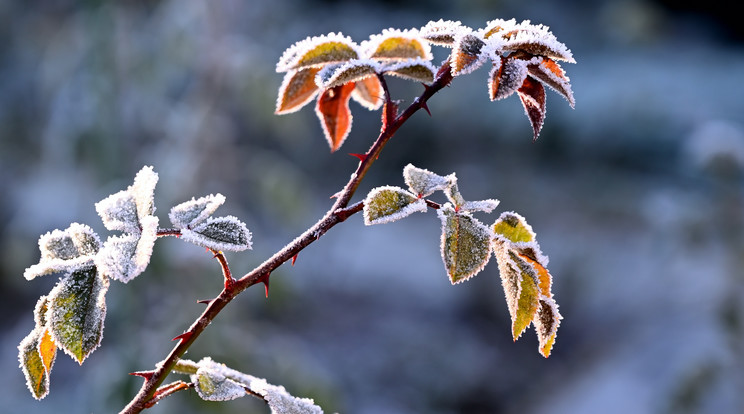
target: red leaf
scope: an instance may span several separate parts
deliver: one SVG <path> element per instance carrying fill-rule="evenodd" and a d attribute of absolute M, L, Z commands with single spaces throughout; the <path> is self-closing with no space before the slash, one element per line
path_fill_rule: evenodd
<path fill-rule="evenodd" d="M 528 72 L 527 69 L 527 62 L 521 59 L 507 58 L 502 57 L 500 62 L 495 61 L 490 74 L 489 85 L 490 99 L 493 101 L 503 99 L 513 94 L 519 87 L 523 85 Z"/>
<path fill-rule="evenodd" d="M 351 94 L 355 87 L 355 83 L 351 82 L 346 84 L 327 89 L 322 92 L 317 101 L 316 112 L 321 122 L 326 138 L 329 143 L 332 152 L 336 151 L 342 144 L 348 135 L 351 127 L 352 117 L 349 107 L 349 101 Z"/>
<path fill-rule="evenodd" d="M 528 76 L 522 85 L 517 91 L 523 105 L 526 113 L 532 125 L 534 133 L 534 140 L 537 139 L 545 118 L 546 112 L 545 90 L 540 82 Z"/>
<path fill-rule="evenodd" d="M 528 65 L 528 71 L 530 75 L 551 88 L 564 97 L 573 109 L 575 103 L 569 80 L 564 71 L 556 62 L 548 58 L 543 58 L 540 63 Z"/>

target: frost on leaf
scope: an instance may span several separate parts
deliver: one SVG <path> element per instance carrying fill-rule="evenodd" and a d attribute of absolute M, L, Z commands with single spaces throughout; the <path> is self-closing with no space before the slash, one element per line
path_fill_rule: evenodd
<path fill-rule="evenodd" d="M 395 221 L 408 216 L 415 212 L 425 212 L 427 207 L 425 202 L 409 192 L 401 188 L 392 186 L 383 186 L 371 190 L 364 201 L 363 213 L 365 224 L 369 225 L 387 223 Z"/>
<path fill-rule="evenodd" d="M 124 283 L 128 282 L 143 272 L 149 263 L 156 238 L 157 217 L 149 217 L 155 220 L 155 231 L 149 230 L 140 234 L 125 234 L 118 236 L 112 236 L 105 242 L 101 251 L 97 256 L 95 260 L 96 265 L 101 272 L 106 276 Z"/>
<path fill-rule="evenodd" d="M 534 134 L 533 140 L 536 140 L 543 125 L 546 114 L 546 107 L 545 92 L 544 88 L 540 82 L 527 77 L 522 85 L 517 91 L 526 113 L 532 125 Z"/>
<path fill-rule="evenodd" d="M 41 254 L 40 262 L 27 268 L 24 272 L 24 277 L 28 280 L 44 275 L 57 272 L 67 272 L 85 265 L 93 260 L 101 245 L 99 237 L 89 226 L 73 222 L 68 228 L 63 231 L 58 229 L 41 236 L 38 243 Z"/>
<path fill-rule="evenodd" d="M 154 202 L 154 190 L 158 180 L 158 174 L 154 172 L 152 166 L 145 166 L 135 176 L 133 185 L 128 189 L 134 197 L 137 208 L 137 211 L 140 221 L 145 217 L 153 215 L 155 211 Z"/>
<path fill-rule="evenodd" d="M 484 39 L 488 39 L 492 37 L 498 33 L 502 33 L 506 30 L 511 30 L 515 27 L 516 23 L 515 19 L 505 20 L 501 19 L 497 19 L 488 22 L 485 27 L 482 31 Z"/>
<path fill-rule="evenodd" d="M 342 62 L 360 58 L 357 44 L 352 41 L 349 37 L 344 36 L 340 33 L 331 33 L 323 36 L 309 37 L 296 43 L 286 50 L 277 64 L 276 72 L 285 72 L 290 70 L 316 66 L 322 66 L 326 64 Z"/>
<path fill-rule="evenodd" d="M 308 103 L 317 95 L 319 88 L 315 82 L 315 78 L 321 68 L 309 67 L 287 73 L 279 89 L 275 113 L 278 114 L 285 114 L 295 112 L 302 108 Z"/>
<path fill-rule="evenodd" d="M 432 44 L 440 46 L 452 47 L 456 38 L 465 34 L 470 33 L 472 29 L 462 25 L 460 21 L 443 20 L 441 19 L 437 21 L 431 21 L 421 28 L 419 32 L 420 36 Z"/>
<path fill-rule="evenodd" d="M 494 60 L 494 64 L 489 76 L 489 87 L 490 99 L 493 101 L 503 99 L 511 95 L 523 85 L 528 74 L 527 61 L 519 59 L 497 58 Z"/>
<path fill-rule="evenodd" d="M 182 230 L 182 240 L 214 250 L 221 251 L 243 251 L 252 247 L 251 234 L 244 223 L 232 216 L 224 216 L 226 217 L 210 218 L 202 223 L 190 230 L 186 229 Z"/>
<path fill-rule="evenodd" d="M 210 401 L 227 401 L 239 398 L 246 395 L 245 386 L 231 379 L 227 378 L 218 370 L 214 370 L 207 367 L 200 367 L 195 374 L 191 375 L 191 379 L 195 386 L 197 393 L 203 400 Z"/>
<path fill-rule="evenodd" d="M 176 227 L 181 229 L 186 228 L 191 228 L 205 220 L 216 211 L 216 209 L 225 202 L 225 197 L 219 193 L 215 195 L 211 194 L 197 199 L 193 198 L 189 201 L 184 202 L 172 208 L 169 214 L 170 221 Z"/>
<path fill-rule="evenodd" d="M 452 205 L 448 203 L 436 211 L 442 223 L 441 252 L 445 267 L 452 283 L 456 284 L 466 280 L 480 272 L 489 261 L 491 253 L 490 241 L 492 236 L 490 230 L 486 226 L 466 212 L 456 212 Z"/>
<path fill-rule="evenodd" d="M 419 197 L 426 197 L 434 193 L 435 191 L 444 190 L 451 186 L 456 180 L 454 174 L 449 176 L 440 176 L 428 170 L 415 167 L 411 164 L 407 164 L 403 171 L 404 181 L 408 185 L 410 190 Z"/>
<path fill-rule="evenodd" d="M 540 81 L 564 97 L 569 103 L 574 109 L 575 103 L 572 90 L 570 84 L 570 79 L 566 76 L 565 72 L 554 60 L 547 58 L 542 58 L 536 63 L 532 63 L 528 64 L 527 68 L 529 75 Z"/>
<path fill-rule="evenodd" d="M 554 35 L 550 32 L 548 27 L 543 25 L 533 25 L 528 21 L 524 21 L 511 27 L 507 27 L 499 33 L 505 42 L 502 48 L 505 51 L 509 51 L 513 52 L 520 51 L 526 52 L 534 56 L 542 56 L 554 59 L 575 63 L 575 61 L 570 50 L 562 43 L 558 41 Z"/>
<path fill-rule="evenodd" d="M 318 86 L 323 89 L 331 88 L 360 80 L 375 75 L 379 70 L 379 64 L 375 61 L 368 59 L 358 60 L 357 59 L 344 63 L 324 66 L 317 74 L 315 81 Z"/>
<path fill-rule="evenodd" d="M 504 212 L 494 224 L 493 226 L 493 230 L 496 235 L 504 238 L 512 243 L 527 242 L 535 241 L 536 236 L 532 228 L 521 215 L 514 212 Z"/>
<path fill-rule="evenodd" d="M 436 71 L 436 68 L 432 65 L 430 61 L 418 58 L 392 63 L 383 68 L 384 72 L 404 79 L 420 82 L 425 84 L 429 84 L 433 82 Z"/>
<path fill-rule="evenodd" d="M 130 191 L 123 190 L 111 195 L 95 204 L 95 208 L 102 220 L 105 227 L 109 230 L 116 230 L 130 232 L 139 231 L 139 223 L 137 209 L 134 196 Z"/>
<path fill-rule="evenodd" d="M 365 42 L 362 47 L 370 58 L 381 60 L 391 59 L 398 60 L 404 60 L 418 58 L 428 61 L 433 58 L 431 52 L 430 45 L 421 38 L 416 30 L 410 30 L 386 29 L 380 34 L 371 36 L 369 41 Z"/>
<path fill-rule="evenodd" d="M 100 344 L 106 311 L 105 296 L 109 283 L 107 279 L 97 271 L 95 265 L 85 268 L 79 269 L 65 276 L 50 293 L 47 316 L 53 340 L 64 352 L 68 354 L 81 364 Z"/>
<path fill-rule="evenodd" d="M 50 383 L 49 377 L 56 355 L 56 346 L 52 340 L 46 327 L 37 326 L 30 334 L 23 339 L 18 347 L 20 366 L 26 379 L 27 386 L 33 397 L 38 400 L 42 399 L 48 395 Z"/>
<path fill-rule="evenodd" d="M 370 76 L 355 82 L 355 87 L 350 97 L 353 99 L 364 107 L 370 110 L 377 110 L 383 105 L 384 92 L 381 84 L 379 80 L 376 76 Z"/>
<path fill-rule="evenodd" d="M 324 133 L 332 152 L 336 151 L 343 143 L 350 131 L 352 120 L 352 115 L 349 109 L 349 101 L 351 94 L 355 87 L 355 83 L 347 83 L 347 84 L 334 87 L 326 90 L 322 92 L 317 101 L 316 110 L 316 114 L 320 120 Z"/>
<path fill-rule="evenodd" d="M 449 201 L 459 210 L 467 203 L 459 191 L 459 189 L 454 172 L 451 176 L 451 183 L 444 191 L 445 194 Z"/>
<path fill-rule="evenodd" d="M 48 310 L 48 297 L 45 295 L 40 297 L 35 306 L 34 311 L 34 319 L 36 327 L 43 327 L 47 325 L 46 314 Z"/>
<path fill-rule="evenodd" d="M 558 306 L 552 298 L 541 297 L 540 302 L 540 307 L 534 322 L 538 337 L 540 353 L 547 358 L 550 354 L 556 338 L 559 325 L 562 318 L 558 311 Z"/>
<path fill-rule="evenodd" d="M 466 211 L 472 212 L 479 211 L 490 213 L 499 205 L 500 201 L 495 199 L 486 199 L 488 200 L 474 201 L 467 201 L 461 206 L 461 210 Z"/>
<path fill-rule="evenodd" d="M 480 67 L 487 57 L 487 54 L 482 52 L 486 43 L 477 35 L 471 33 L 463 35 L 456 40 L 450 59 L 453 77 L 470 73 Z"/>

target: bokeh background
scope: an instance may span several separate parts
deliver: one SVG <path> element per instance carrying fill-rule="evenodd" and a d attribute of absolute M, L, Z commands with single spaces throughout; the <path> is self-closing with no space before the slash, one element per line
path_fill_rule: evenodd
<path fill-rule="evenodd" d="M 125 374 L 150 368 L 170 351 L 172 342 L 203 309 L 195 301 L 216 295 L 222 283 L 218 265 L 200 248 L 169 238 L 158 242 L 148 271 L 128 284 L 111 283 L 103 344 L 81 367 L 60 353 L 52 374 L 51 394 L 40 403 L 31 399 L 18 366 L 16 345 L 33 328 L 32 307 L 57 282 L 55 276 L 25 282 L 23 269 L 39 260 L 38 235 L 73 222 L 87 223 L 107 237 L 92 204 L 127 186 L 141 166 L 152 165 L 160 176 L 155 201 L 163 224 L 171 205 L 217 191 L 228 197 L 218 213 L 239 216 L 254 233 L 254 251 L 227 255 L 235 273 L 243 274 L 313 224 L 358 163 L 348 152 L 364 153 L 378 132 L 379 115 L 353 104 L 354 129 L 341 151 L 330 155 L 312 108 L 282 118 L 272 114 L 282 76 L 273 69 L 284 48 L 307 36 L 341 31 L 359 42 L 387 27 L 416 28 L 439 18 L 458 20 L 477 29 L 493 18 L 516 18 L 546 24 L 573 52 L 579 64 L 566 66 L 578 103 L 573 111 L 558 94 L 548 92 L 548 117 L 539 141 L 533 143 L 531 128 L 516 97 L 491 104 L 487 97 L 486 68 L 459 79 L 429 102 L 433 117 L 418 113 L 394 138 L 362 185 L 357 200 L 378 185 L 403 185 L 401 170 L 409 162 L 442 174 L 457 172 L 466 199 L 499 198 L 499 211 L 516 210 L 533 225 L 554 276 L 554 291 L 564 317 L 551 358 L 540 357 L 533 329 L 512 343 L 509 318 L 495 261 L 470 282 L 451 287 L 439 256 L 439 221 L 432 212 L 389 225 L 365 228 L 359 215 L 340 225 L 273 274 L 269 300 L 259 286 L 244 293 L 225 310 L 187 354 L 193 360 L 207 356 L 286 387 L 292 394 L 314 398 L 329 413 L 744 413 L 744 34 L 731 9 L 676 1 L 294 1 L 58 1 L 0 1 L 0 361 L 2 411 L 31 413 L 119 411 L 136 392 L 141 380 Z M 164 400 L 152 412 L 269 412 L 259 400 L 248 398 L 226 403 L 204 403 L 190 390 Z M 422 91 L 420 85 L 393 80 L 392 93 L 405 104 Z M 437 63 L 446 57 L 445 49 L 435 49 Z"/>

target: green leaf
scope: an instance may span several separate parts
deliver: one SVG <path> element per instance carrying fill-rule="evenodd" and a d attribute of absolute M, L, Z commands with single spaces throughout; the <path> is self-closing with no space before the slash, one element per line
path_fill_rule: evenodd
<path fill-rule="evenodd" d="M 41 254 L 41 258 L 39 263 L 31 266 L 24 271 L 24 277 L 28 280 L 44 275 L 57 272 L 67 272 L 91 262 L 100 248 L 101 244 L 99 237 L 88 225 L 73 223 L 63 231 L 57 229 L 41 236 L 38 242 Z"/>
<path fill-rule="evenodd" d="M 515 252 L 510 251 L 509 254 L 513 262 L 517 265 L 519 274 L 520 286 L 517 295 L 515 312 L 512 316 L 512 329 L 513 339 L 516 340 L 523 333 L 533 320 L 537 311 L 539 303 L 540 291 L 537 284 L 536 277 L 529 265 L 520 259 Z"/>
<path fill-rule="evenodd" d="M 428 170 L 415 167 L 411 164 L 407 164 L 403 171 L 404 180 L 412 192 L 420 197 L 426 197 L 432 194 L 436 191 L 445 190 L 456 182 L 456 178 L 454 174 L 447 176 L 440 176 Z"/>
<path fill-rule="evenodd" d="M 306 38 L 302 41 L 296 43 L 286 50 L 277 64 L 276 72 L 284 72 L 295 69 L 299 69 L 309 67 L 319 67 L 331 63 L 345 62 L 354 59 L 360 58 L 358 50 L 358 45 L 349 38 L 344 36 L 340 33 L 331 33 L 327 35 Z"/>
<path fill-rule="evenodd" d="M 447 203 L 436 211 L 442 223 L 441 252 L 446 270 L 453 284 L 459 283 L 466 280 L 480 272 L 489 261 L 491 253 L 490 241 L 492 236 L 490 230 L 486 226 L 466 212 L 457 212 L 451 204 Z"/>
<path fill-rule="evenodd" d="M 38 326 L 22 340 L 19 346 L 19 358 L 20 366 L 26 379 L 27 386 L 35 399 L 40 400 L 48 395 L 50 383 L 49 377 L 56 355 L 56 346 L 51 338 L 48 329 Z"/>
<path fill-rule="evenodd" d="M 215 195 L 211 194 L 207 196 L 196 199 L 192 198 L 190 201 L 184 202 L 172 208 L 169 214 L 170 221 L 176 228 L 191 228 L 199 224 L 208 218 L 220 206 L 225 202 L 225 197 L 219 193 Z"/>
<path fill-rule="evenodd" d="M 500 236 L 513 243 L 522 242 L 530 242 L 535 240 L 535 234 L 531 227 L 522 216 L 514 212 L 503 212 L 493 226 L 493 230 L 496 235 Z"/>
<path fill-rule="evenodd" d="M 202 366 L 197 370 L 196 374 L 191 375 L 191 379 L 199 396 L 206 401 L 227 401 L 236 399 L 246 395 L 246 387 L 242 384 L 224 376 L 222 372 Z"/>
<path fill-rule="evenodd" d="M 186 241 L 214 250 L 241 251 L 252 248 L 251 234 L 244 223 L 232 216 L 224 216 L 226 217 L 210 218 L 201 224 L 191 230 L 186 229 L 182 230 L 181 238 Z"/>
<path fill-rule="evenodd" d="M 395 221 L 405 217 L 415 212 L 425 212 L 427 208 L 425 202 L 409 192 L 401 188 L 392 186 L 383 186 L 371 190 L 364 202 L 363 212 L 365 224 L 369 225 L 386 223 Z"/>
<path fill-rule="evenodd" d="M 71 356 L 81 364 L 100 344 L 106 311 L 105 295 L 110 282 L 98 272 L 95 266 L 90 266 L 75 271 L 64 277 L 49 294 L 49 299 L 47 317 L 53 340 L 63 351 Z"/>

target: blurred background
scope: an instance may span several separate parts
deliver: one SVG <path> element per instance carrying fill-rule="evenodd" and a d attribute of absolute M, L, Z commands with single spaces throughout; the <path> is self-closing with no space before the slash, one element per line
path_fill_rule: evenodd
<path fill-rule="evenodd" d="M 52 289 L 56 275 L 26 282 L 22 271 L 39 260 L 38 236 L 80 221 L 107 237 L 93 203 L 129 185 L 140 167 L 151 164 L 161 177 L 156 192 L 157 215 L 166 226 L 169 207 L 193 197 L 220 192 L 228 198 L 217 214 L 238 216 L 253 231 L 254 251 L 227 255 L 235 274 L 244 274 L 311 225 L 332 205 L 329 197 L 341 188 L 358 162 L 346 153 L 364 153 L 379 131 L 379 116 L 353 103 L 354 127 L 342 150 L 331 155 L 311 107 L 284 117 L 272 115 L 282 76 L 273 70 L 284 49 L 307 36 L 340 31 L 359 42 L 387 27 L 417 28 L 442 17 L 477 28 L 497 17 L 545 23 L 572 51 L 579 64 L 565 65 L 578 103 L 573 111 L 559 95 L 549 91 L 547 122 L 537 143 L 517 97 L 490 103 L 486 86 L 487 68 L 458 79 L 429 102 L 432 118 L 421 112 L 399 131 L 365 180 L 355 200 L 377 185 L 403 185 L 402 169 L 408 162 L 441 174 L 456 172 L 466 199 L 500 198 L 498 212 L 478 218 L 491 223 L 500 211 L 515 210 L 528 219 L 550 261 L 555 296 L 564 317 L 551 358 L 541 357 L 532 327 L 515 343 L 511 340 L 510 321 L 495 261 L 470 282 L 451 287 L 439 255 L 440 223 L 433 212 L 388 225 L 365 228 L 358 214 L 301 253 L 295 266 L 284 265 L 272 275 L 269 300 L 260 286 L 245 292 L 220 315 L 186 356 L 197 361 L 206 356 L 285 387 L 294 395 L 313 398 L 329 413 L 744 413 L 744 85 L 744 31 L 732 12 L 711 2 L 633 1 L 392 1 L 70 1 L 0 2 L 0 369 L 4 376 L 0 399 L 7 412 L 117 412 L 136 393 L 141 381 L 127 372 L 150 369 L 174 346 L 170 339 L 184 331 L 203 309 L 196 301 L 218 294 L 222 282 L 219 267 L 202 248 L 171 239 L 159 240 L 148 271 L 127 285 L 113 282 L 107 297 L 108 313 L 102 346 L 81 366 L 59 353 L 51 378 L 51 394 L 42 402 L 33 401 L 18 366 L 16 345 L 33 327 L 32 311 L 37 298 Z M 205 403 L 189 390 L 162 401 L 152 412 L 269 412 L 262 402 L 249 398 L 223 403 Z M 391 80 L 393 95 L 405 105 L 421 92 L 421 85 Z M 435 47 L 435 63 L 445 59 L 448 51 Z"/>

